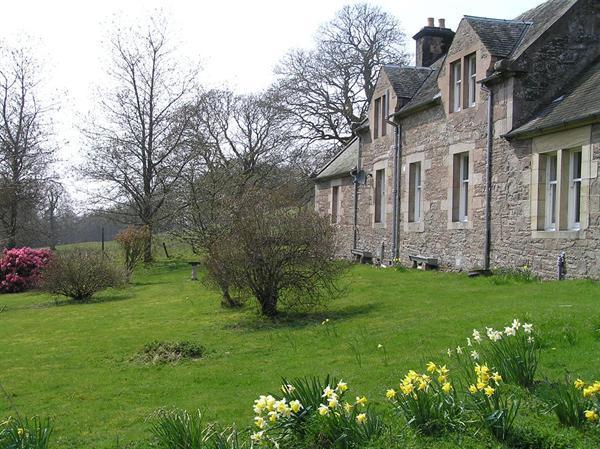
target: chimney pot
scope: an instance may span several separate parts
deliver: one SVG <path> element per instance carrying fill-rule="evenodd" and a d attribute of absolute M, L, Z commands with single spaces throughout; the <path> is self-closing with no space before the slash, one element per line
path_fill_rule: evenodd
<path fill-rule="evenodd" d="M 440 18 L 439 20 L 438 18 L 438 24 L 439 28 L 445 28 L 445 20 L 444 18 Z"/>
<path fill-rule="evenodd" d="M 428 27 L 432 27 L 436 26 L 434 24 L 434 18 L 428 18 L 427 21 L 427 25 Z"/>

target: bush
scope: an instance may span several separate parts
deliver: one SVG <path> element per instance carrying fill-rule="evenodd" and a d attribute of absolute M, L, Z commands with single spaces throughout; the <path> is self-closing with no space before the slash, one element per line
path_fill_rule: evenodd
<path fill-rule="evenodd" d="M 215 283 L 221 285 L 220 273 L 225 273 L 226 283 L 231 287 L 256 298 L 262 314 L 269 317 L 277 316 L 279 303 L 283 303 L 289 308 L 312 308 L 337 294 L 336 282 L 346 266 L 334 260 L 335 252 L 334 232 L 327 218 L 318 216 L 313 210 L 301 207 L 289 207 L 290 199 L 285 195 L 262 190 L 247 192 L 235 201 L 235 211 L 232 215 L 230 224 L 219 241 L 221 256 L 220 262 L 226 270 L 208 270 L 208 276 L 213 277 Z"/>
<path fill-rule="evenodd" d="M 141 352 L 134 358 L 144 363 L 175 363 L 183 359 L 196 360 L 202 358 L 205 353 L 205 347 L 188 341 L 174 342 L 153 341 L 145 346 Z"/>
<path fill-rule="evenodd" d="M 36 250 L 26 247 L 21 248 L 5 249 L 0 260 L 0 293 L 14 293 L 24 291 L 35 286 L 42 272 L 49 262 L 53 254 L 48 250 Z"/>
<path fill-rule="evenodd" d="M 121 247 L 123 255 L 125 272 L 127 276 L 128 282 L 136 266 L 143 260 L 146 248 L 151 235 L 148 226 L 129 226 L 129 227 L 121 231 L 116 235 L 115 240 Z"/>
<path fill-rule="evenodd" d="M 56 295 L 61 295 L 82 302 L 88 301 L 94 294 L 108 288 L 120 285 L 123 281 L 123 273 L 115 267 L 99 252 L 91 250 L 73 250 L 55 254 L 42 276 L 41 286 L 43 290 Z"/>
<path fill-rule="evenodd" d="M 14 418 L 10 417 L 5 421 L 0 423 L 0 448 L 5 449 L 48 449 L 50 438 L 52 431 L 52 427 L 48 419 L 42 420 L 38 418 L 28 419 Z"/>

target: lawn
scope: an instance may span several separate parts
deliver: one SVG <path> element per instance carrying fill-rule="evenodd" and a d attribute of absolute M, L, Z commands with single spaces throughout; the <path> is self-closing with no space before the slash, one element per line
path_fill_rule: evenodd
<path fill-rule="evenodd" d="M 331 374 L 347 380 L 353 389 L 383 404 L 385 388 L 396 385 L 406 369 L 418 369 L 429 359 L 444 361 L 446 349 L 463 343 L 474 327 L 501 326 L 516 317 L 535 324 L 543 335 L 545 344 L 538 378 L 562 379 L 567 371 L 589 380 L 600 377 L 600 284 L 588 280 L 540 283 L 497 282 L 495 278 L 471 279 L 459 274 L 353 267 L 343 280 L 345 293 L 321 312 L 293 317 L 274 323 L 260 320 L 252 303 L 237 311 L 221 309 L 218 295 L 199 282 L 189 281 L 189 266 L 182 260 L 175 262 L 162 261 L 137 273 L 130 288 L 105 292 L 91 304 L 56 304 L 50 296 L 34 293 L 0 296 L 0 337 L 2 352 L 0 359 L 0 380 L 11 401 L 0 395 L 0 417 L 13 414 L 13 405 L 24 415 L 51 416 L 56 426 L 55 440 L 60 448 L 123 448 L 129 442 L 148 438 L 147 416 L 160 407 L 167 406 L 204 410 L 210 418 L 224 424 L 251 425 L 253 401 L 259 394 L 276 391 L 282 377 Z M 130 360 L 138 351 L 152 340 L 188 340 L 205 345 L 209 354 L 200 361 L 150 367 Z M 439 447 L 490 447 L 473 439 L 473 443 Z M 413 447 L 438 447 L 436 443 L 420 443 L 416 439 Z M 544 418 L 554 425 L 552 416 Z"/>

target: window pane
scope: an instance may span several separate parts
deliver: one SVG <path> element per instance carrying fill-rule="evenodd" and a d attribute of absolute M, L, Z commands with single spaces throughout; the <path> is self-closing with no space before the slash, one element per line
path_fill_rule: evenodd
<path fill-rule="evenodd" d="M 476 55 L 474 54 L 469 57 L 468 61 L 469 89 L 468 96 L 469 106 L 473 106 L 476 101 Z"/>
<path fill-rule="evenodd" d="M 339 190 L 339 186 L 334 186 L 332 189 L 332 212 L 331 219 L 332 223 L 337 223 L 338 221 L 338 212 Z"/>
<path fill-rule="evenodd" d="M 381 136 L 385 136 L 387 132 L 387 121 L 386 123 L 388 112 L 388 97 L 389 96 L 385 95 L 382 98 L 382 103 L 381 124 Z"/>
<path fill-rule="evenodd" d="M 384 169 L 380 170 L 377 170 L 375 176 L 375 199 L 374 197 L 375 205 L 375 223 L 382 223 L 384 214 L 385 204 L 385 184 Z"/>
<path fill-rule="evenodd" d="M 381 106 L 381 98 L 377 98 L 375 101 L 374 106 L 374 122 L 373 126 L 374 138 L 378 138 L 379 134 L 379 122 Z"/>
<path fill-rule="evenodd" d="M 462 91 L 461 86 L 462 77 L 461 68 L 461 61 L 455 61 L 451 66 L 451 73 L 452 95 L 452 112 L 460 111 L 461 105 L 461 95 Z"/>

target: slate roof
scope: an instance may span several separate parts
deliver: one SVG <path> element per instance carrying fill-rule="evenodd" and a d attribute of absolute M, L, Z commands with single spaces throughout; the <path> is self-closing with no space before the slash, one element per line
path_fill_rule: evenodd
<path fill-rule="evenodd" d="M 516 59 L 532 44 L 575 4 L 579 0 L 549 0 L 525 12 L 516 18 L 515 20 L 532 23 L 527 28 L 519 43 L 512 53 L 511 58 Z"/>
<path fill-rule="evenodd" d="M 349 176 L 350 173 L 356 166 L 358 156 L 359 144 L 359 139 L 355 138 L 328 162 L 315 177 L 316 180 L 322 180 L 336 177 Z"/>
<path fill-rule="evenodd" d="M 397 96 L 404 98 L 412 98 L 415 93 L 421 86 L 430 74 L 432 70 L 430 68 L 422 67 L 412 67 L 393 65 L 384 65 L 383 69 L 387 75 L 389 80 L 392 85 Z"/>
<path fill-rule="evenodd" d="M 531 23 L 519 20 L 507 20 L 470 16 L 463 16 L 468 24 L 472 27 L 479 37 L 481 41 L 491 54 L 500 58 L 505 58 L 510 55 L 519 42 Z"/>
<path fill-rule="evenodd" d="M 506 137 L 514 137 L 534 134 L 561 128 L 571 123 L 579 123 L 587 120 L 600 121 L 600 59 L 593 64 L 579 77 L 575 83 L 565 90 L 564 94 L 548 105 L 529 122 L 508 133 Z"/>
<path fill-rule="evenodd" d="M 440 98 L 440 93 L 437 81 L 440 68 L 444 62 L 445 58 L 441 58 L 433 64 L 429 69 L 429 73 L 427 77 L 412 97 L 412 99 L 399 110 L 395 115 L 401 115 L 417 110 L 426 105 L 435 101 Z"/>

